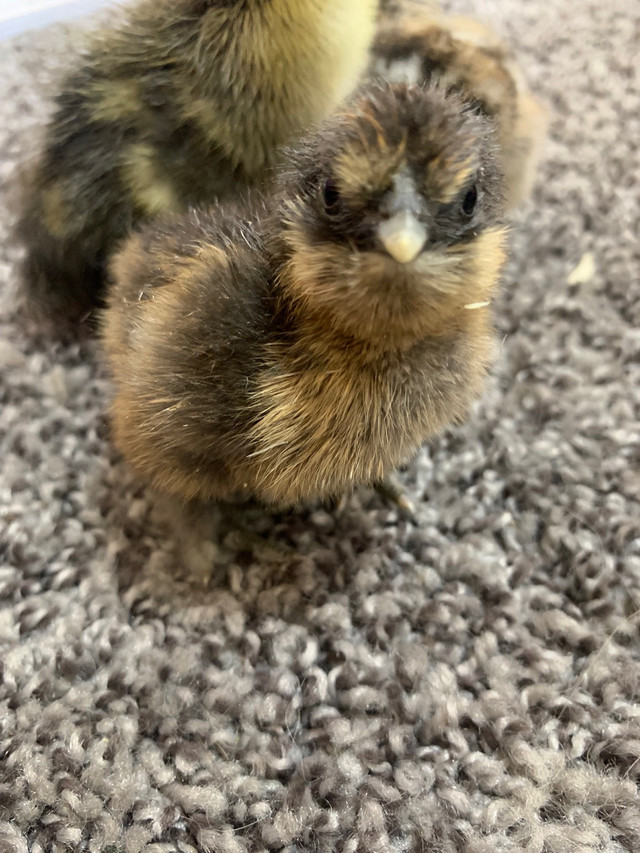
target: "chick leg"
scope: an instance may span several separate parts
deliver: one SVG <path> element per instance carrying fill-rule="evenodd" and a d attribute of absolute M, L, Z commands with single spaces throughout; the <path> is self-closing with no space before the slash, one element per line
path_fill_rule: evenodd
<path fill-rule="evenodd" d="M 374 486 L 375 489 L 384 499 L 397 506 L 403 517 L 411 521 L 416 521 L 416 509 L 414 504 L 408 496 L 405 489 L 399 482 L 395 476 L 389 475 L 384 479 L 377 482 Z"/>
<path fill-rule="evenodd" d="M 224 544 L 229 547 L 251 553 L 257 558 L 276 562 L 289 561 L 293 558 L 300 556 L 293 548 L 284 542 L 272 541 L 259 529 L 265 527 L 265 508 L 261 504 L 248 501 L 241 504 L 229 503 L 224 502 L 220 504 L 230 530 L 224 537 Z"/>

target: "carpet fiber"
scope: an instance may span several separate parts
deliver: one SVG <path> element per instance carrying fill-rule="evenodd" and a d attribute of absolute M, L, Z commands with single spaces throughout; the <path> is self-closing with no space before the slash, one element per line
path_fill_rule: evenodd
<path fill-rule="evenodd" d="M 640 397 L 639 98 L 640 5 L 624 0 L 459 1 L 454 7 L 492 22 L 513 44 L 531 82 L 553 110 L 550 137 L 534 197 L 513 222 L 512 255 L 498 312 L 502 351 L 483 399 L 466 424 L 435 440 L 402 476 L 418 506 L 419 525 L 406 522 L 370 492 L 360 492 L 334 511 L 320 509 L 275 516 L 246 508 L 244 521 L 262 531 L 264 546 L 243 544 L 237 517 L 213 512 L 190 516 L 150 495 L 109 447 L 105 416 L 109 389 L 90 342 L 62 347 L 37 338 L 16 313 L 15 268 L 18 252 L 9 237 L 10 214 L 0 208 L 0 851 L 127 853 L 282 851 L 437 853 L 640 851 L 640 509 L 639 437 Z M 0 71 L 5 95 L 0 106 L 0 182 L 7 193 L 15 164 L 27 156 L 48 109 L 46 83 L 76 50 L 76 31 L 55 28 L 2 45 Z"/>

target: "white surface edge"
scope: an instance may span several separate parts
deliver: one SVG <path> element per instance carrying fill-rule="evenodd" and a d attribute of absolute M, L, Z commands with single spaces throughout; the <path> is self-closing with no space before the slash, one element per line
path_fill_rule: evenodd
<path fill-rule="evenodd" d="M 18 10 L 16 4 L 2 4 L 0 8 L 0 42 L 29 30 L 39 29 L 53 23 L 77 18 L 111 4 L 110 0 L 69 0 L 61 3 L 57 0 L 39 0 L 41 2 L 21 3 Z"/>

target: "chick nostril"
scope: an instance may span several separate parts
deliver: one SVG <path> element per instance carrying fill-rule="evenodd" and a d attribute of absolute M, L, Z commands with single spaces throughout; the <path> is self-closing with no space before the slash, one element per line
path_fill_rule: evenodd
<path fill-rule="evenodd" d="M 408 263 L 414 260 L 421 252 L 427 240 L 427 228 L 410 211 L 403 211 L 381 223 L 378 229 L 378 237 L 386 250 L 398 263 Z"/>

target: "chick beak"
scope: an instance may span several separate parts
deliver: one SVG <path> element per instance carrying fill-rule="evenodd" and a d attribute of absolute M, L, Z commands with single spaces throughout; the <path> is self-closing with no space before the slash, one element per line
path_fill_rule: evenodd
<path fill-rule="evenodd" d="M 424 224 L 420 222 L 410 210 L 402 210 L 380 224 L 378 228 L 378 236 L 386 251 L 399 263 L 406 264 L 414 260 L 421 252 L 427 240 L 427 230 Z"/>

